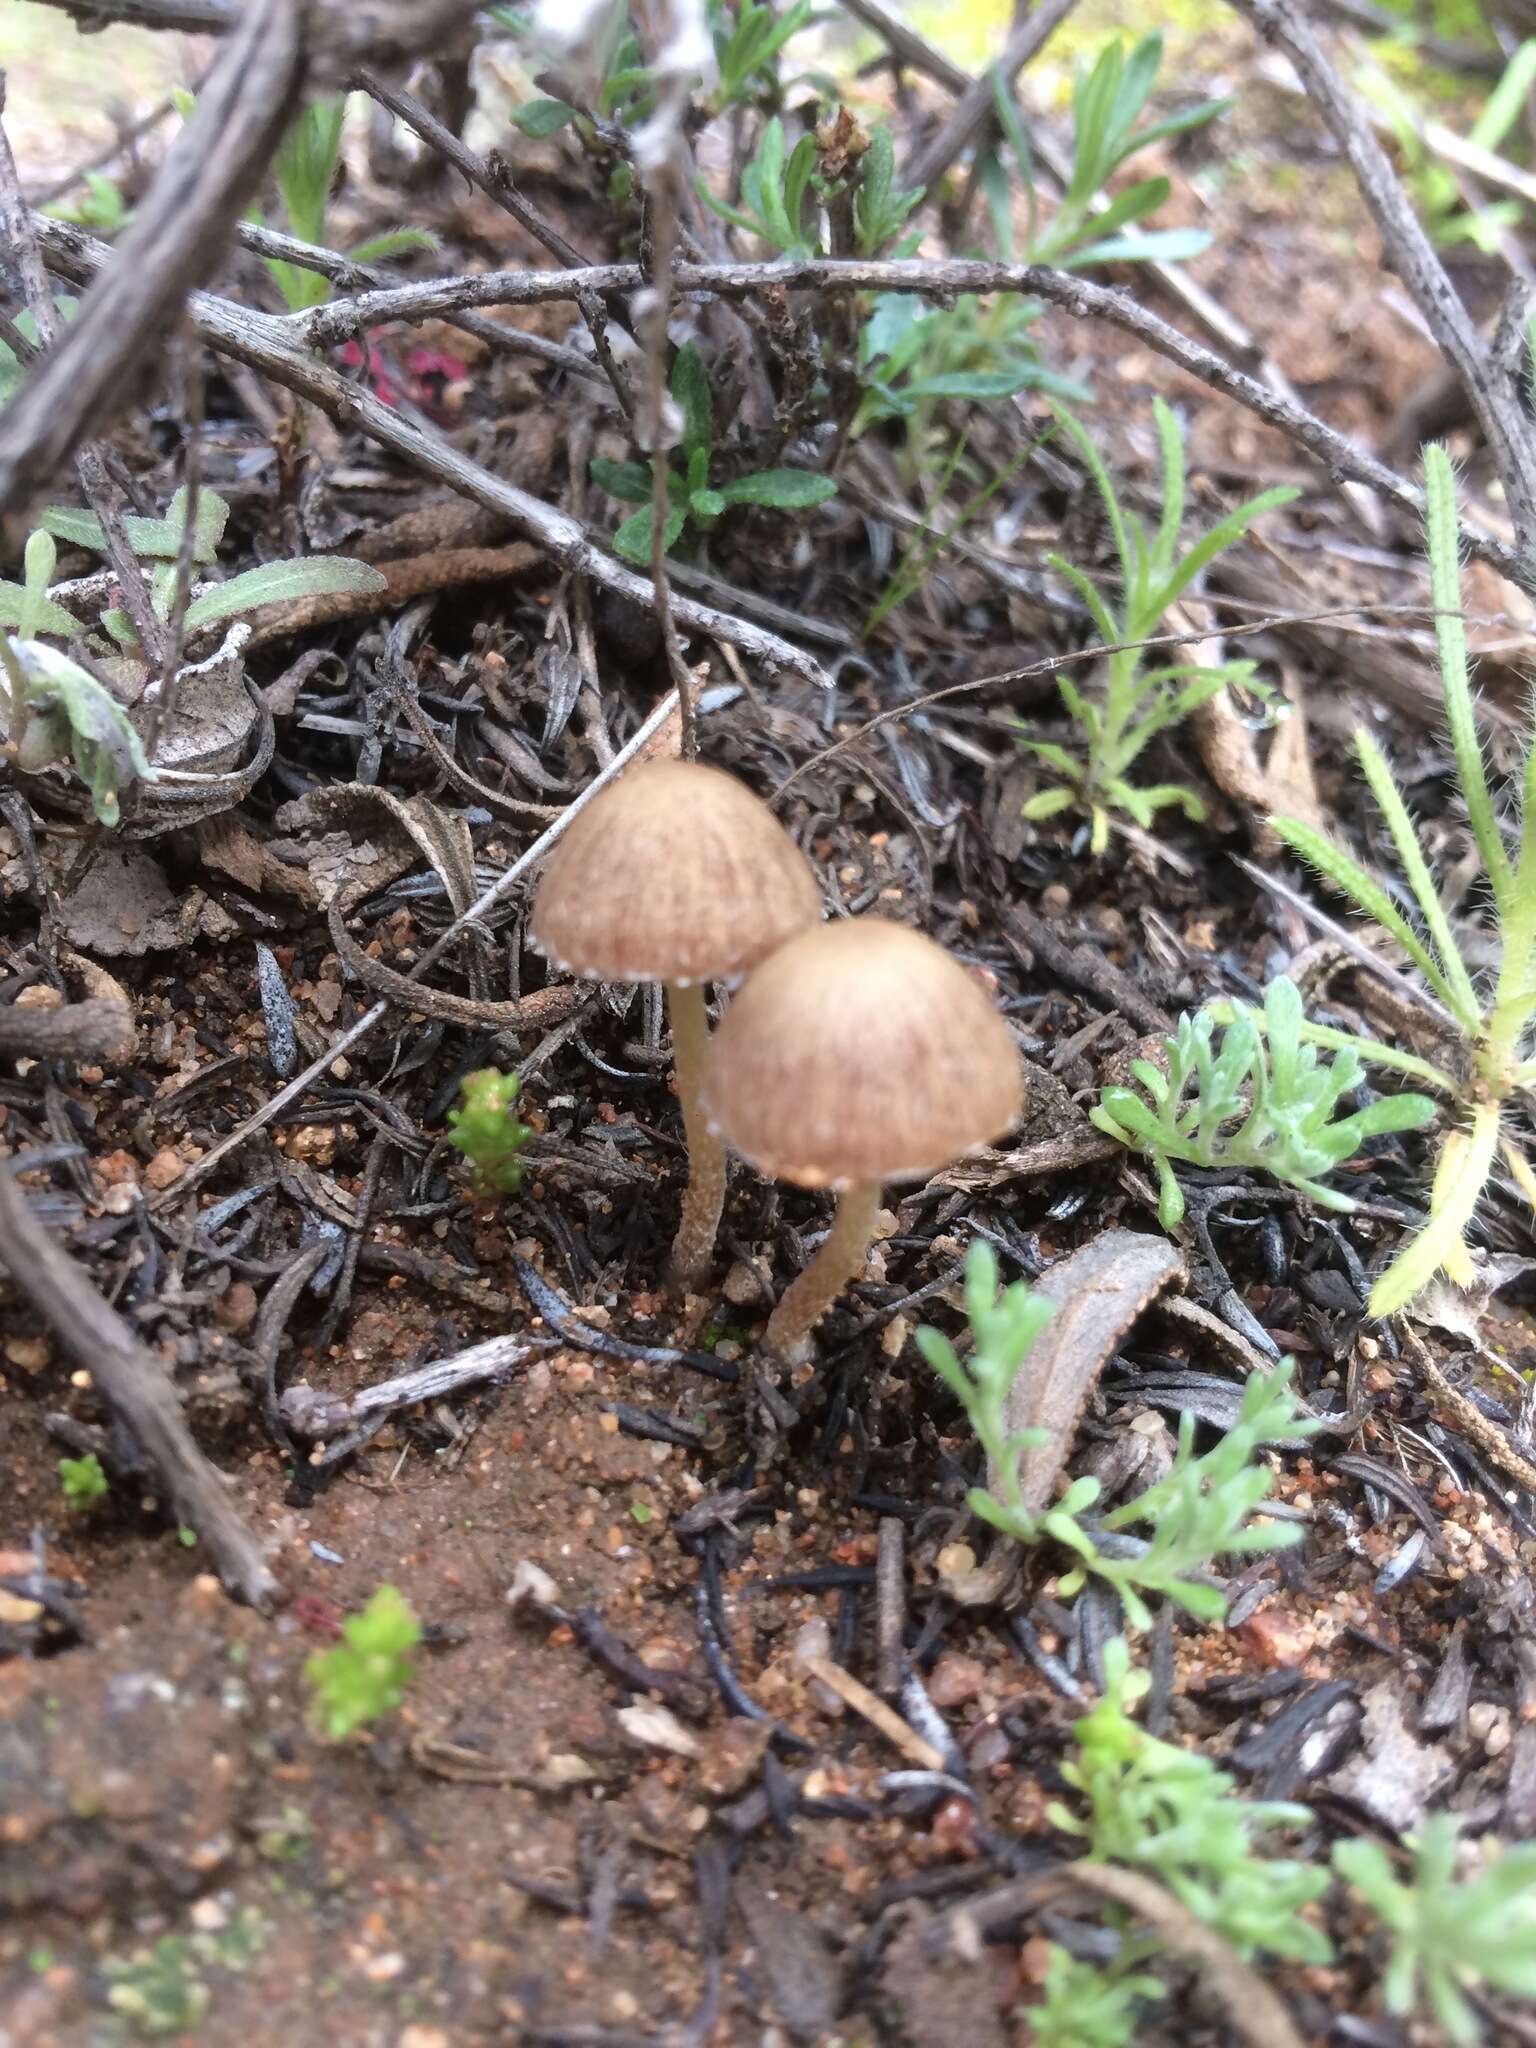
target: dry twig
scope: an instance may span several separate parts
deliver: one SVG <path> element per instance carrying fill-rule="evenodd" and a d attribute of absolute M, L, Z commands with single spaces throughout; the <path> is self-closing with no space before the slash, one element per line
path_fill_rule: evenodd
<path fill-rule="evenodd" d="M 177 1395 L 161 1361 L 152 1354 L 33 1215 L 14 1172 L 25 1165 L 25 1153 L 0 1174 L 0 1258 L 17 1289 L 34 1305 L 83 1367 L 113 1417 L 130 1433 L 178 1520 L 196 1533 L 229 1593 L 258 1607 L 267 1607 L 280 1590 L 263 1557 L 261 1545 L 235 1509 L 223 1479 L 206 1460 L 189 1433 Z"/>

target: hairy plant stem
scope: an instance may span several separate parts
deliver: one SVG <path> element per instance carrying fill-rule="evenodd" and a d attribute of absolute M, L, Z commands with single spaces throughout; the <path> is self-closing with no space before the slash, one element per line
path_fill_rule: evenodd
<path fill-rule="evenodd" d="M 795 1362 L 804 1354 L 811 1331 L 833 1301 L 862 1268 L 871 1244 L 880 1204 L 879 1183 L 854 1183 L 840 1193 L 833 1225 L 815 1258 L 785 1293 L 770 1317 L 764 1339 L 766 1351 L 785 1362 Z"/>
<path fill-rule="evenodd" d="M 707 1014 L 702 984 L 667 984 L 677 1091 L 684 1121 L 689 1160 L 689 1176 L 680 1223 L 671 1254 L 670 1275 L 674 1289 L 682 1293 L 694 1288 L 707 1270 L 713 1254 L 728 1180 L 725 1142 L 711 1131 L 700 1096 L 702 1073 L 709 1037 Z"/>

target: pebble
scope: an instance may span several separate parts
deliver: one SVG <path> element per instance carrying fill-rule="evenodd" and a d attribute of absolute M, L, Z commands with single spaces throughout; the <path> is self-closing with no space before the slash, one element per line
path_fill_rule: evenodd
<path fill-rule="evenodd" d="M 929 1695 L 936 1706 L 947 1709 L 957 1706 L 975 1698 L 982 1690 L 986 1677 L 985 1668 L 976 1659 L 957 1653 L 948 1653 L 940 1657 L 928 1679 Z"/>
<path fill-rule="evenodd" d="M 1508 1750 L 1512 1738 L 1511 1717 L 1508 1708 L 1494 1703 L 1476 1702 L 1468 1709 L 1467 1726 L 1472 1738 L 1480 1744 L 1488 1756 L 1497 1758 Z"/>
<path fill-rule="evenodd" d="M 156 1152 L 144 1170 L 144 1179 L 154 1190 L 163 1190 L 173 1185 L 185 1170 L 185 1163 L 173 1148 L 165 1147 Z"/>
<path fill-rule="evenodd" d="M 1272 1668 L 1292 1668 L 1303 1663 L 1314 1647 L 1314 1638 L 1310 1632 L 1281 1609 L 1270 1607 L 1260 1610 L 1242 1623 L 1237 1633 L 1260 1662 Z"/>

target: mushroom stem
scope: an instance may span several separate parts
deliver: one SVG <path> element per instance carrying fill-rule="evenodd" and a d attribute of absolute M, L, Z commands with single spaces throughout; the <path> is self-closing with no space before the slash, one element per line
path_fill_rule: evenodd
<path fill-rule="evenodd" d="M 670 1275 L 674 1287 L 683 1292 L 694 1288 L 706 1271 L 713 1254 L 726 1191 L 727 1157 L 724 1140 L 710 1130 L 700 1095 L 703 1067 L 709 1040 L 708 1019 L 702 984 L 668 983 L 667 989 L 677 1090 L 684 1123 L 689 1159 L 689 1178 L 671 1258 Z"/>
<path fill-rule="evenodd" d="M 808 1348 L 809 1333 L 836 1297 L 861 1270 L 869 1252 L 880 1207 L 880 1183 L 853 1183 L 840 1193 L 833 1225 L 816 1256 L 783 1296 L 769 1319 L 764 1340 L 767 1352 L 788 1363 L 798 1362 Z"/>

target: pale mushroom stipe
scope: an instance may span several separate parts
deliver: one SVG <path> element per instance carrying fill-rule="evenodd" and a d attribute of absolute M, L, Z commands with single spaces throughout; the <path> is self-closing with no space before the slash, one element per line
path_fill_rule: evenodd
<path fill-rule="evenodd" d="M 811 1329 L 868 1257 L 884 1182 L 926 1178 L 972 1149 L 999 1137 L 1017 1121 L 1024 1107 L 1023 1067 L 1006 1024 L 979 982 L 938 944 L 919 933 L 875 917 L 835 922 L 792 938 L 754 970 L 731 1003 L 708 1051 L 702 1095 L 711 1126 L 763 1173 L 806 1187 L 838 1191 L 837 1215 L 822 1248 L 773 1310 L 764 1340 L 768 1352 L 789 1361 L 804 1355 Z"/>
<path fill-rule="evenodd" d="M 679 1100 L 687 1139 L 690 1173 L 671 1268 L 674 1285 L 695 1286 L 709 1266 L 723 1206 L 727 1168 L 725 1147 L 702 1113 L 699 1090 L 709 1036 L 703 982 L 739 978 L 790 937 L 820 922 L 819 883 L 805 858 L 768 809 L 745 785 L 720 769 L 668 759 L 638 764 L 586 808 L 554 849 L 540 879 L 532 917 L 532 941 L 555 965 L 584 978 L 608 982 L 659 982 L 666 986 Z"/>

